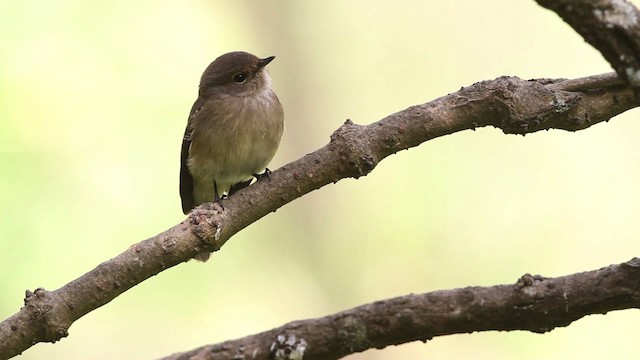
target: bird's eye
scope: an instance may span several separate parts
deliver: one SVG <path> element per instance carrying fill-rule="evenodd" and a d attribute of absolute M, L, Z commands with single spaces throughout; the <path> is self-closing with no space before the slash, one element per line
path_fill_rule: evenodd
<path fill-rule="evenodd" d="M 239 84 L 241 84 L 245 82 L 247 77 L 245 73 L 238 73 L 232 76 L 233 80 L 233 81 Z"/>

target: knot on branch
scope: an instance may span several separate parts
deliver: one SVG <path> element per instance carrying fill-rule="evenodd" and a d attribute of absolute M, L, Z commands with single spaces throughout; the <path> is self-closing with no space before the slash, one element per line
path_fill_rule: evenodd
<path fill-rule="evenodd" d="M 64 337 L 68 336 L 68 329 L 70 325 L 70 321 L 65 321 L 62 317 L 62 312 L 55 311 L 56 306 L 56 302 L 51 293 L 42 288 L 38 288 L 33 292 L 26 290 L 24 301 L 25 308 L 29 313 L 29 317 L 32 323 L 27 325 L 33 327 L 32 330 L 37 328 L 36 341 L 41 342 L 49 342 L 54 343 Z M 25 329 L 21 329 L 17 324 L 10 327 L 15 331 L 25 331 Z"/>
<path fill-rule="evenodd" d="M 189 215 L 189 224 L 192 231 L 203 243 L 207 251 L 218 251 L 222 245 L 219 242 L 222 230 L 222 222 L 220 219 L 222 212 L 218 209 L 219 205 L 212 203 L 206 203 L 195 208 Z M 195 253 L 200 253 L 204 249 L 194 249 Z"/>
<path fill-rule="evenodd" d="M 532 275 L 528 273 L 519 278 L 515 286 L 518 291 L 529 299 L 531 303 L 536 299 L 541 297 L 539 290 L 536 286 L 538 282 L 539 283 L 545 280 L 545 278 L 539 275 Z"/>
<path fill-rule="evenodd" d="M 352 123 L 348 118 L 345 123 L 332 134 L 330 138 L 329 150 L 338 152 L 340 161 L 338 171 L 346 177 L 358 178 L 366 175 L 373 170 L 379 161 L 370 145 L 369 139 L 365 131 L 366 127 Z"/>
<path fill-rule="evenodd" d="M 558 90 L 552 90 L 545 86 L 546 79 L 526 81 L 515 77 L 503 77 L 498 80 L 499 86 L 495 89 L 495 93 L 502 105 L 506 110 L 506 116 L 501 119 L 498 125 L 506 134 L 524 134 L 537 131 L 545 128 L 549 128 L 549 124 L 553 124 L 558 127 L 568 129 L 575 129 L 583 127 L 583 119 L 570 116 L 570 111 L 576 107 L 581 98 L 581 94 Z"/>

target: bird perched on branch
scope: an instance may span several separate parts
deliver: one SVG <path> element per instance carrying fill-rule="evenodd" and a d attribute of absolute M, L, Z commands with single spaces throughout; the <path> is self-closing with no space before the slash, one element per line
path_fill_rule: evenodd
<path fill-rule="evenodd" d="M 272 61 L 274 57 L 259 58 L 247 52 L 231 52 L 218 57 L 205 69 L 200 81 L 198 97 L 192 107 L 182 143 L 180 177 L 180 193 L 182 201 L 182 210 L 186 214 L 199 204 L 212 201 L 222 204 L 222 198 L 248 185 L 254 176 L 258 179 L 269 172 L 267 166 L 276 153 L 283 133 L 284 123 L 283 107 L 271 86 L 271 79 L 265 67 Z M 208 252 L 197 255 L 196 259 L 204 261 L 210 256 Z"/>

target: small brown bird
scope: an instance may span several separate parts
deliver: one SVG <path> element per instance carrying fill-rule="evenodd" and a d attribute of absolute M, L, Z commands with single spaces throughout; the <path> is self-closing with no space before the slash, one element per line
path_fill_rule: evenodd
<path fill-rule="evenodd" d="M 207 67 L 201 78 L 198 97 L 191 110 L 182 143 L 180 178 L 180 193 L 182 201 L 182 210 L 186 214 L 196 206 L 209 201 L 221 202 L 222 197 L 248 185 L 253 177 L 260 178 L 262 172 L 268 174 L 267 166 L 276 153 L 283 133 L 284 123 L 283 108 L 277 96 L 271 87 L 271 79 L 265 67 L 273 60 L 273 56 L 262 59 L 246 52 L 232 52 L 220 56 Z"/>

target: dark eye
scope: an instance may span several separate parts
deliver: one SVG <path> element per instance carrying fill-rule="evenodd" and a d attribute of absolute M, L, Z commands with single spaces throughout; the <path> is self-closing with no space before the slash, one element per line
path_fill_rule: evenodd
<path fill-rule="evenodd" d="M 241 84 L 245 82 L 247 77 L 245 73 L 240 73 L 233 75 L 233 81 L 239 84 Z"/>

